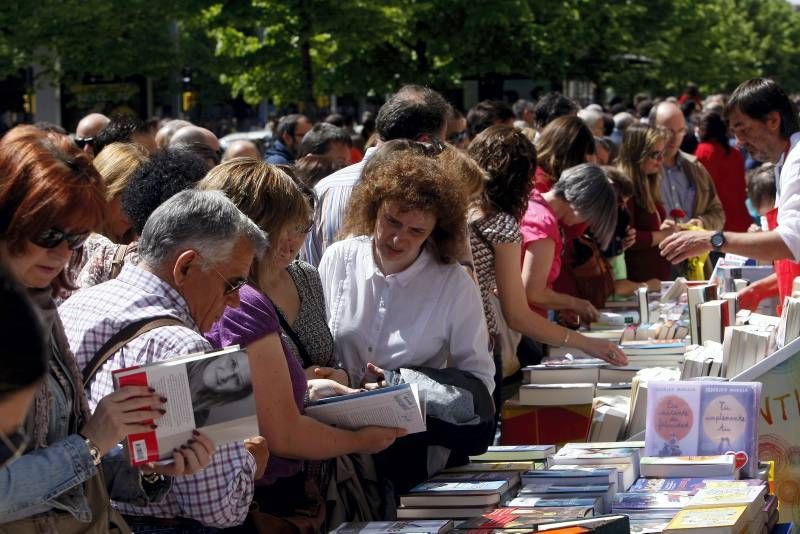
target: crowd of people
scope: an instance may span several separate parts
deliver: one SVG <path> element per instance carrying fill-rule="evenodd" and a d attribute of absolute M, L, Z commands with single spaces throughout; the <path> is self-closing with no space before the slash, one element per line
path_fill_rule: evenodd
<path fill-rule="evenodd" d="M 800 128 L 793 104 L 774 80 L 746 80 L 732 95 L 690 96 L 581 107 L 556 92 L 533 102 L 482 101 L 463 114 L 431 88 L 402 86 L 356 134 L 346 119 L 334 114 L 321 121 L 297 113 L 280 118 L 267 148 L 241 138 L 224 146 L 211 131 L 178 119 L 149 125 L 131 118 L 87 114 L 72 135 L 52 124 L 19 125 L 0 138 L 0 324 L 5 342 L 0 392 L 0 532 L 315 532 L 345 521 L 392 518 L 397 495 L 447 465 L 458 465 L 495 439 L 499 408 L 519 387 L 522 366 L 542 360 L 545 346 L 574 348 L 614 365 L 626 365 L 626 355 L 614 342 L 583 336 L 577 328 L 597 320 L 602 303 L 692 272 L 691 259 L 711 257 L 729 252 L 777 262 L 776 276 L 743 290 L 742 302 L 753 307 L 766 295 L 791 291 L 791 278 L 800 272 L 800 194 Z M 243 346 L 248 354 L 198 368 L 190 374 L 210 394 L 255 395 L 259 433 L 244 441 L 215 444 L 200 431 L 172 453 L 172 462 L 131 467 L 121 443 L 126 435 L 156 429 L 171 400 L 145 385 L 114 388 L 113 371 L 230 346 Z M 396 428 L 339 429 L 305 415 L 305 407 L 316 399 L 411 382 L 427 393 L 427 432 L 410 435 Z M 194 406 L 197 427 L 207 418 L 211 399 Z"/>

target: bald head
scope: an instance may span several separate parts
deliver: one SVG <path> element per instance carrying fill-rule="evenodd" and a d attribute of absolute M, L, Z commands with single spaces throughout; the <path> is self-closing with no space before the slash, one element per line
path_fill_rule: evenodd
<path fill-rule="evenodd" d="M 76 128 L 76 136 L 80 138 L 94 137 L 111 121 L 108 117 L 99 113 L 92 113 L 87 115 L 80 120 Z"/>
<path fill-rule="evenodd" d="M 189 125 L 179 129 L 172 137 L 167 148 L 190 151 L 203 159 L 209 164 L 209 168 L 216 166 L 220 161 L 220 147 L 218 139 L 210 130 L 194 125 Z"/>
<path fill-rule="evenodd" d="M 261 156 L 257 147 L 252 141 L 246 140 L 237 140 L 230 143 L 224 153 L 222 159 L 224 161 L 239 157 L 247 157 L 260 159 Z"/>
<path fill-rule="evenodd" d="M 664 150 L 664 159 L 667 164 L 673 165 L 686 131 L 686 125 L 683 113 L 675 103 L 666 101 L 659 103 L 651 113 L 650 125 L 660 127 L 666 129 L 669 136 L 667 143 Z"/>
<path fill-rule="evenodd" d="M 159 149 L 163 149 L 168 146 L 173 135 L 180 129 L 186 126 L 190 126 L 192 124 L 186 120 L 175 119 L 167 122 L 160 128 L 156 134 L 155 139 L 156 144 Z"/>

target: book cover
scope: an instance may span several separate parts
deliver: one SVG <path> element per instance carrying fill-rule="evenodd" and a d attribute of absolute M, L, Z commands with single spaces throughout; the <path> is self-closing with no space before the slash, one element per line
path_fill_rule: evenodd
<path fill-rule="evenodd" d="M 488 481 L 452 481 L 438 482 L 426 481 L 415 486 L 409 490 L 409 494 L 425 494 L 431 497 L 447 494 L 454 495 L 479 495 L 493 493 L 500 493 L 506 490 L 508 486 L 507 481 L 499 480 L 492 480 Z"/>
<path fill-rule="evenodd" d="M 173 449 L 182 445 L 191 438 L 193 429 L 200 430 L 217 445 L 245 439 L 259 434 L 247 352 L 236 347 L 230 347 L 220 351 L 204 354 L 191 355 L 133 368 L 119 369 L 112 373 L 115 388 L 131 385 L 149 386 L 168 399 L 165 408 L 166 412 L 158 421 L 158 427 L 150 432 L 133 434 L 126 437 L 126 445 L 132 466 L 137 466 L 154 461 L 170 461 Z"/>
<path fill-rule="evenodd" d="M 518 496 L 507 503 L 507 507 L 518 508 L 531 508 L 570 507 L 591 507 L 598 511 L 601 500 L 597 497 L 558 498 L 546 497 L 523 496 Z"/>
<path fill-rule="evenodd" d="M 459 529 L 517 528 L 531 527 L 537 525 L 557 521 L 587 517 L 591 517 L 593 513 L 593 507 L 566 507 L 544 508 L 519 508 L 508 507 L 497 509 L 487 514 L 466 520 L 457 524 Z"/>
<path fill-rule="evenodd" d="M 415 520 L 413 521 L 384 521 L 362 522 L 350 522 L 344 523 L 331 532 L 331 534 L 380 534 L 384 533 L 401 534 L 443 534 L 449 532 L 453 527 L 453 522 L 450 520 Z"/>
<path fill-rule="evenodd" d="M 742 523 L 742 519 L 746 510 L 746 506 L 733 506 L 729 507 L 709 508 L 696 508 L 680 510 L 668 525 L 665 532 L 681 529 L 695 530 L 696 529 L 725 527 L 734 528 Z"/>
<path fill-rule="evenodd" d="M 689 477 L 693 475 L 711 478 L 715 477 L 736 478 L 738 474 L 735 465 L 735 459 L 733 455 L 720 455 L 716 456 L 642 457 L 640 461 L 640 472 L 643 477 L 676 478 Z"/>
<path fill-rule="evenodd" d="M 726 487 L 708 487 L 700 489 L 689 501 L 688 505 L 694 507 L 710 507 L 724 505 L 742 505 L 749 506 L 760 499 L 762 500 L 766 492 L 766 487 L 762 485 L 760 486 Z"/>
<path fill-rule="evenodd" d="M 631 492 L 670 492 L 679 491 L 694 494 L 700 489 L 706 486 L 707 480 L 701 477 L 686 477 L 682 478 L 638 478 L 628 491 Z"/>
<path fill-rule="evenodd" d="M 487 451 L 480 455 L 474 456 L 470 456 L 470 461 L 476 462 L 491 461 L 508 461 L 531 460 L 543 460 L 555 452 L 555 445 L 494 445 L 488 447 Z"/>
<path fill-rule="evenodd" d="M 736 459 L 737 468 L 747 477 L 755 476 L 757 457 L 757 419 L 761 385 L 755 382 L 741 383 L 715 382 L 709 381 L 669 382 L 653 381 L 648 384 L 647 417 L 648 423 L 645 430 L 645 454 L 649 456 L 707 456 L 731 453 Z"/>
<path fill-rule="evenodd" d="M 688 505 L 692 497 L 687 492 L 660 492 L 644 493 L 628 492 L 626 493 L 618 493 L 613 497 L 612 504 L 612 509 L 615 511 L 629 510 L 634 511 L 674 509 L 682 509 Z"/>
<path fill-rule="evenodd" d="M 627 462 L 631 462 L 638 458 L 638 449 L 629 447 L 613 448 L 578 448 L 564 447 L 557 453 L 551 457 L 551 463 L 555 465 L 567 463 L 582 464 L 592 463 L 597 464 Z"/>
<path fill-rule="evenodd" d="M 544 469 L 544 463 L 540 462 L 538 466 L 532 461 L 498 461 L 494 462 L 490 461 L 474 461 L 461 466 L 450 467 L 441 471 L 444 473 L 461 473 L 484 472 L 494 472 L 515 471 L 522 472 Z"/>

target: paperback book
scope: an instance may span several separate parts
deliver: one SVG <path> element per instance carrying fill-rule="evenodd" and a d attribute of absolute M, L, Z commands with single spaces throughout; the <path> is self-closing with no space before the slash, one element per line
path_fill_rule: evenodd
<path fill-rule="evenodd" d="M 400 534 L 444 534 L 451 531 L 454 523 L 450 520 L 415 520 L 413 521 L 384 521 L 362 522 L 350 522 L 344 523 L 331 532 L 331 534 L 381 534 L 385 533 Z"/>
<path fill-rule="evenodd" d="M 761 384 L 754 382 L 663 382 L 656 381 L 648 383 L 647 422 L 645 436 L 645 455 L 659 457 L 700 455 L 705 456 L 728 454 L 735 456 L 737 465 L 745 477 L 755 477 L 757 469 L 757 419 L 760 400 Z"/>
<path fill-rule="evenodd" d="M 230 347 L 220 351 L 204 354 L 197 354 L 142 366 L 116 370 L 112 374 L 115 388 L 131 385 L 149 386 L 168 399 L 165 406 L 166 412 L 158 421 L 158 427 L 150 432 L 132 434 L 126 437 L 126 447 L 132 466 L 138 466 L 149 462 L 170 461 L 173 449 L 179 447 L 191 438 L 193 429 L 198 429 L 217 445 L 245 439 L 259 434 L 247 352 L 236 347 Z"/>

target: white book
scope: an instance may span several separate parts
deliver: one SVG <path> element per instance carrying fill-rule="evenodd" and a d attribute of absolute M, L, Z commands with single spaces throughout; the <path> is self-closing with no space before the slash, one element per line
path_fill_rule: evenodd
<path fill-rule="evenodd" d="M 522 385 L 519 391 L 519 404 L 523 405 L 542 406 L 576 405 L 591 404 L 594 397 L 594 383 L 575 383 L 573 384 L 526 384 Z"/>
<path fill-rule="evenodd" d="M 420 399 L 420 394 L 417 385 L 405 383 L 384 388 L 324 399 L 308 405 L 305 411 L 306 415 L 332 426 L 353 430 L 369 426 L 404 428 L 409 434 L 426 431 L 424 404 Z"/>

